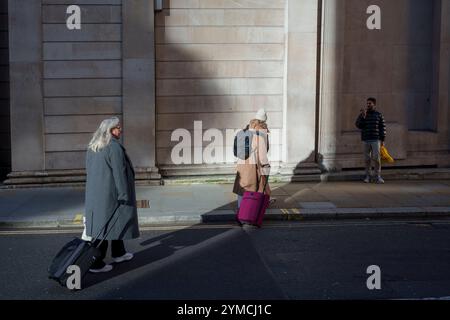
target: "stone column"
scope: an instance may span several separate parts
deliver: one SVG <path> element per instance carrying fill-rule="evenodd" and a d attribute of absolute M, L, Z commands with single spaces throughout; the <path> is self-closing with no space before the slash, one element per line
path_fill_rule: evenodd
<path fill-rule="evenodd" d="M 434 51 L 433 55 L 434 61 L 434 75 L 433 75 L 435 83 L 433 95 L 436 100 L 437 108 L 437 131 L 439 135 L 439 144 L 443 149 L 447 149 L 450 144 L 450 131 L 449 127 L 450 117 L 450 40 L 450 24 L 449 20 L 450 12 L 450 0 L 440 0 L 437 5 L 437 6 L 441 7 L 437 9 L 438 14 L 435 15 L 435 26 L 438 30 L 437 34 L 438 38 L 434 40 L 439 43 L 433 47 Z M 445 156 L 445 158 L 439 160 L 437 165 L 447 166 L 450 162 L 449 156 Z"/>
<path fill-rule="evenodd" d="M 41 0 L 9 0 L 9 31 L 10 53 L 10 100 L 12 172 L 25 171 L 41 171 L 45 169 L 44 146 L 43 98 L 42 87 L 42 35 L 41 12 Z"/>
<path fill-rule="evenodd" d="M 446 91 L 446 94 L 441 102 L 444 108 L 446 107 L 447 113 L 447 130 L 450 131 L 448 125 L 450 122 L 450 61 L 450 22 L 448 18 L 450 15 L 450 0 L 442 0 L 443 4 L 442 5 L 442 18 L 443 28 L 445 31 L 444 45 L 446 49 L 446 54 L 445 58 L 446 64 L 446 70 L 443 70 L 444 74 L 447 74 L 446 83 L 443 84 L 443 92 Z M 447 88 L 445 90 L 445 84 Z M 450 139 L 450 136 L 447 137 Z"/>
<path fill-rule="evenodd" d="M 311 169 L 316 173 L 315 166 L 316 110 L 316 96 L 317 90 L 316 86 L 318 67 L 317 69 L 318 16 L 319 0 L 309 0 L 295 1 L 290 0 L 287 5 L 287 21 L 286 70 L 284 118 L 284 163 L 281 173 L 301 173 L 302 166 L 309 174 Z"/>
<path fill-rule="evenodd" d="M 155 110 L 155 61 L 154 28 L 154 2 L 146 0 L 127 0 L 122 2 L 123 10 L 123 112 L 124 144 L 136 168 L 138 179 L 147 180 L 159 180 L 160 176 L 156 167 Z"/>
<path fill-rule="evenodd" d="M 321 51 L 320 98 L 318 146 L 319 159 L 319 164 L 323 169 L 332 171 L 340 168 L 335 159 L 339 137 L 341 136 L 341 128 L 339 112 L 339 106 L 341 102 L 342 82 L 344 63 L 344 41 L 345 19 L 345 2 L 341 0 L 324 0 L 322 10 L 322 22 L 321 26 L 322 32 Z"/>

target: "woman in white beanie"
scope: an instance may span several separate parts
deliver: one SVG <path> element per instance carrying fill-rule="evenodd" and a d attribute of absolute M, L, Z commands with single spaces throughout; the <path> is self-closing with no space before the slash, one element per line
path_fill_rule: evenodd
<path fill-rule="evenodd" d="M 267 120 L 267 115 L 264 109 L 259 109 L 257 113 L 255 119 L 265 123 Z"/>
<path fill-rule="evenodd" d="M 269 141 L 268 142 L 267 115 L 264 109 L 260 109 L 256 114 L 255 119 L 251 120 L 246 129 L 253 132 L 250 156 L 247 160 L 238 159 L 237 166 L 237 171 L 233 191 L 238 197 L 238 207 L 239 209 L 244 192 L 248 191 L 255 192 L 253 191 L 263 192 L 264 185 L 266 185 L 265 193 L 270 196 L 271 191 L 268 183 L 266 184 L 270 171 L 270 164 L 268 159 Z"/>

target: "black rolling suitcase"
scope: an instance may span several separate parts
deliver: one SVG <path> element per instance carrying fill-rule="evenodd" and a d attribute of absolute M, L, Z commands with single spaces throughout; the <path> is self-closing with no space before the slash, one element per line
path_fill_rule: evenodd
<path fill-rule="evenodd" d="M 80 269 L 81 280 L 89 270 L 92 265 L 101 255 L 99 248 L 104 239 L 97 243 L 96 241 L 107 226 L 111 221 L 117 211 L 118 206 L 114 211 L 111 217 L 100 231 L 98 235 L 90 241 L 85 241 L 81 239 L 77 238 L 74 239 L 65 245 L 56 255 L 48 269 L 48 277 L 56 281 L 63 286 L 66 286 L 66 283 L 71 274 L 67 273 L 67 268 L 72 265 L 77 265 Z M 112 228 L 111 227 L 104 237 L 105 239 Z M 118 216 L 114 222 L 113 226 L 118 221 Z"/>

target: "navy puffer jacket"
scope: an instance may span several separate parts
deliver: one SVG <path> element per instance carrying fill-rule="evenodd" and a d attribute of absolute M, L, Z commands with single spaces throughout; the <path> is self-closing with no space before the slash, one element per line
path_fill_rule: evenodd
<path fill-rule="evenodd" d="M 365 118 L 361 115 L 357 118 L 356 123 L 357 128 L 361 129 L 361 137 L 362 141 L 375 141 L 377 140 L 384 141 L 386 136 L 386 127 L 384 118 L 382 114 L 375 110 L 371 110 L 373 111 L 368 111 Z"/>

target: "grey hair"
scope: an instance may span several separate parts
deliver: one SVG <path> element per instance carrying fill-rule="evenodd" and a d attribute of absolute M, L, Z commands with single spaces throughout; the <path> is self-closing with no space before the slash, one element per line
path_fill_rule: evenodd
<path fill-rule="evenodd" d="M 89 141 L 88 149 L 97 152 L 107 146 L 110 142 L 112 137 L 111 130 L 117 126 L 120 122 L 119 117 L 111 117 L 113 118 L 106 119 L 102 121 L 99 127 L 95 132 L 90 142 Z"/>

